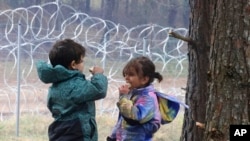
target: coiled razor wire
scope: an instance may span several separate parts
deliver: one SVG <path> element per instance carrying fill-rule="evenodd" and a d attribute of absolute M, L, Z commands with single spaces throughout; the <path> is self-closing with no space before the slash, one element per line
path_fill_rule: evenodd
<path fill-rule="evenodd" d="M 183 41 L 170 37 L 168 33 L 171 30 L 185 36 L 188 30 L 184 28 L 177 28 L 165 27 L 155 24 L 150 24 L 138 25 L 132 28 L 128 28 L 123 25 L 114 23 L 114 22 L 95 17 L 91 17 L 87 14 L 79 12 L 69 5 L 61 4 L 57 1 L 38 5 L 31 6 L 27 8 L 19 8 L 11 10 L 5 10 L 0 12 L 0 78 L 0 119 L 3 120 L 4 118 L 15 114 L 15 108 L 17 101 L 16 95 L 17 91 L 17 72 L 20 71 L 20 113 L 39 114 L 44 114 L 48 113 L 46 106 L 46 100 L 48 84 L 43 84 L 38 78 L 34 64 L 38 60 L 48 60 L 48 53 L 50 49 L 55 41 L 66 38 L 71 38 L 85 46 L 87 50 L 87 55 L 85 59 L 85 73 L 88 79 L 91 77 L 88 68 L 95 65 L 103 66 L 109 81 L 108 93 L 106 98 L 97 102 L 97 110 L 98 114 L 109 113 L 113 115 L 117 112 L 116 103 L 118 96 L 118 87 L 125 82 L 121 73 L 124 65 L 132 58 L 143 55 L 150 57 L 156 65 L 157 69 L 164 77 L 163 83 L 154 83 L 157 89 L 166 93 L 175 95 L 181 98 L 184 97 L 181 88 L 186 86 L 187 66 L 187 46 Z M 17 55 L 18 45 L 20 47 L 20 70 L 17 69 Z M 18 37 L 18 25 L 21 24 L 21 33 Z M 17 44 L 20 38 L 20 45 Z"/>

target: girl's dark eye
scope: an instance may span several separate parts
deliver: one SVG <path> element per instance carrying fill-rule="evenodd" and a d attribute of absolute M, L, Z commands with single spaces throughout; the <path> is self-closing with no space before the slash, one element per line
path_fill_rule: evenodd
<path fill-rule="evenodd" d="M 129 71 L 123 74 L 125 76 L 135 76 L 137 74 L 135 72 Z"/>

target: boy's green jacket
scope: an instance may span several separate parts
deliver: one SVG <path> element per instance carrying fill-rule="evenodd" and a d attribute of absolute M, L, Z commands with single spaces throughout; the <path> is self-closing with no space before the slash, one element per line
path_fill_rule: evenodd
<path fill-rule="evenodd" d="M 80 140 L 89 141 L 98 141 L 97 131 L 97 127 L 95 119 L 95 100 L 101 99 L 106 96 L 108 82 L 106 77 L 102 74 L 94 74 L 90 80 L 85 80 L 85 75 L 80 72 L 76 70 L 69 70 L 59 65 L 52 67 L 52 65 L 42 61 L 36 63 L 38 75 L 41 81 L 45 83 L 52 83 L 48 91 L 47 106 L 55 120 L 49 127 L 49 140 L 54 140 L 67 141 L 72 140 L 76 141 Z"/>

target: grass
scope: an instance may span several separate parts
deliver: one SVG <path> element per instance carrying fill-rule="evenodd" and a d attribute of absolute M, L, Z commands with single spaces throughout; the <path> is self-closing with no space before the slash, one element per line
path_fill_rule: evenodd
<path fill-rule="evenodd" d="M 19 136 L 17 138 L 16 133 L 16 121 L 15 116 L 0 122 L 0 141 L 48 141 L 47 132 L 48 125 L 54 120 L 49 116 L 51 115 L 24 115 L 20 116 L 19 132 Z M 165 125 L 163 125 L 155 135 L 154 137 L 154 141 L 175 141 L 179 140 L 181 133 L 183 117 L 183 112 L 180 112 L 177 116 L 177 117 L 172 123 Z M 99 137 L 99 141 L 105 141 L 105 138 L 109 135 L 112 130 L 113 126 L 115 125 L 116 119 L 111 117 L 107 114 L 101 116 L 97 116 L 97 120 Z"/>
<path fill-rule="evenodd" d="M 0 122 L 0 141 L 44 141 L 48 140 L 47 137 L 47 129 L 48 125 L 52 120 L 52 119 L 45 116 L 40 116 L 36 115 L 34 116 L 30 115 L 20 116 L 19 127 L 19 135 L 17 138 L 16 131 L 16 119 L 13 117 L 10 118 L 6 120 Z"/>

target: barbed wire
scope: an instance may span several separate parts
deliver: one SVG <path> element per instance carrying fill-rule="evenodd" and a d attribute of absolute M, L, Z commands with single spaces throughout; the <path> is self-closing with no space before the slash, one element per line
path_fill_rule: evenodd
<path fill-rule="evenodd" d="M 185 36 L 188 30 L 184 28 L 177 28 L 165 27 L 155 24 L 150 24 L 138 25 L 129 29 L 123 25 L 99 18 L 90 16 L 84 13 L 79 12 L 69 5 L 62 4 L 57 1 L 40 5 L 36 5 L 26 8 L 21 8 L 6 10 L 0 12 L 0 59 L 1 65 L 0 82 L 1 86 L 0 93 L 0 120 L 3 120 L 6 115 L 11 115 L 15 114 L 16 97 L 17 89 L 17 64 L 18 60 L 17 55 L 18 44 L 17 39 L 21 39 L 20 47 L 21 53 L 21 67 L 20 71 L 21 77 L 21 113 L 43 114 L 47 112 L 46 103 L 46 97 L 48 85 L 41 83 L 38 79 L 34 65 L 37 60 L 48 60 L 48 52 L 54 42 L 57 40 L 65 38 L 71 38 L 84 45 L 87 49 L 87 54 L 85 68 L 95 65 L 101 65 L 104 69 L 109 81 L 108 96 L 104 99 L 97 102 L 98 115 L 107 112 L 111 112 L 113 116 L 116 112 L 117 89 L 124 81 L 121 74 L 122 68 L 128 60 L 134 57 L 142 55 L 150 57 L 156 65 L 159 72 L 163 74 L 165 83 L 155 84 L 158 90 L 178 96 L 184 95 L 180 88 L 186 86 L 187 64 L 187 48 L 185 42 L 170 37 L 167 33 L 171 30 Z M 18 25 L 22 27 L 20 37 L 18 37 Z M 89 79 L 92 76 L 85 70 L 85 73 Z"/>

